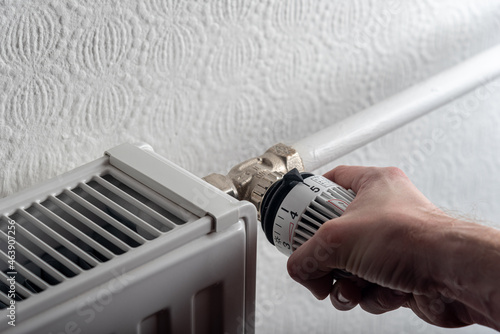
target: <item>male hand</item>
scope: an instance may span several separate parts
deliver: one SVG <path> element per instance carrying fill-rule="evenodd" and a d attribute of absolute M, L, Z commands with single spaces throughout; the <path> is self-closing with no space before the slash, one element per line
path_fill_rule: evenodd
<path fill-rule="evenodd" d="M 288 262 L 288 271 L 292 278 L 306 287 L 319 299 L 325 299 L 329 294 L 333 306 L 340 310 L 350 310 L 358 304 L 369 313 L 379 314 L 402 307 L 409 307 L 422 319 L 432 324 L 444 327 L 457 327 L 477 323 L 500 330 L 500 287 L 500 232 L 495 229 L 449 217 L 429 201 L 410 181 L 402 171 L 396 168 L 352 167 L 340 166 L 324 175 L 340 185 L 358 194 L 342 216 L 324 223 L 312 238 L 293 253 Z M 353 277 L 337 279 L 334 284 L 334 271 L 339 269 L 352 273 Z M 481 265 L 490 269 L 485 280 L 477 278 Z"/>

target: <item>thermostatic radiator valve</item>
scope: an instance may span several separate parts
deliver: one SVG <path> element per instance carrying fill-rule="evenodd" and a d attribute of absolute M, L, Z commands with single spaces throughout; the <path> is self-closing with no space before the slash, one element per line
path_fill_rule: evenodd
<path fill-rule="evenodd" d="M 295 169 L 285 174 L 282 179 L 274 183 L 265 193 L 260 212 L 262 227 L 268 240 L 281 252 L 289 256 L 299 247 L 312 237 L 319 228 L 327 221 L 341 216 L 356 195 L 352 190 L 347 190 L 322 176 L 305 172 L 301 173 Z"/>
<path fill-rule="evenodd" d="M 341 216 L 356 195 L 352 190 L 347 190 L 322 176 L 316 175 L 306 172 L 302 172 L 304 167 L 301 158 L 292 147 L 277 143 L 262 155 L 248 160 L 233 167 L 228 175 L 212 174 L 203 179 L 230 195 L 240 200 L 249 200 L 257 209 L 262 227 L 269 242 L 285 255 L 289 256 L 299 247 L 312 237 L 321 226 L 327 221 Z M 349 277 L 352 275 L 342 270 L 333 270 L 334 278 Z"/>
<path fill-rule="evenodd" d="M 218 188 L 227 194 L 240 200 L 246 200 L 254 204 L 259 214 L 262 201 L 264 195 L 271 185 L 282 178 L 282 176 L 293 169 L 304 170 L 302 160 L 296 150 L 289 146 L 281 143 L 279 143 L 267 149 L 264 154 L 247 160 L 233 167 L 227 175 L 218 174 L 214 173 L 202 178 L 207 182 Z"/>

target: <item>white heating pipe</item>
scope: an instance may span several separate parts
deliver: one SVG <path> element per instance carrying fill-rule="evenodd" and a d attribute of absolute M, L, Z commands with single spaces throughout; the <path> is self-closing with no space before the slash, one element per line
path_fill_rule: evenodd
<path fill-rule="evenodd" d="M 297 142 L 290 145 L 297 150 L 304 163 L 305 170 L 312 171 L 380 137 L 429 112 L 434 110 L 482 85 L 484 85 L 500 76 L 500 46 L 496 46 L 462 63 L 373 106 Z"/>

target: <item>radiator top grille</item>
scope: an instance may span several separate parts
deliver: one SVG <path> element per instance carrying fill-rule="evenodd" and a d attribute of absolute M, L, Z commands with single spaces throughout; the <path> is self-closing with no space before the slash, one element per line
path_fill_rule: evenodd
<path fill-rule="evenodd" d="M 47 196 L 43 200 L 34 202 L 26 208 L 19 208 L 9 215 L 0 216 L 0 309 L 5 309 L 9 304 L 9 278 L 12 271 L 9 244 L 15 246 L 15 277 L 16 285 L 14 299 L 19 302 L 27 299 L 65 281 L 146 243 L 190 221 L 191 214 L 182 215 L 182 211 L 171 209 L 176 205 L 117 169 L 108 168 L 107 171 L 80 182 L 76 185 Z"/>

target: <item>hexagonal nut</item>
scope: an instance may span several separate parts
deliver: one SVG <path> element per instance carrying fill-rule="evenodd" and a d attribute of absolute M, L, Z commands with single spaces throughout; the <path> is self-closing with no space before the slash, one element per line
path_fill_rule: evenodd
<path fill-rule="evenodd" d="M 211 174 L 202 178 L 204 180 L 232 197 L 237 198 L 238 194 L 233 183 L 231 179 L 226 176 L 220 174 L 214 173 Z"/>
<path fill-rule="evenodd" d="M 283 165 L 286 169 L 285 173 L 293 169 L 293 168 L 297 168 L 300 172 L 304 171 L 304 166 L 301 158 L 296 150 L 290 146 L 280 143 L 278 143 L 267 150 L 266 153 L 270 153 L 272 154 L 282 161 Z"/>

